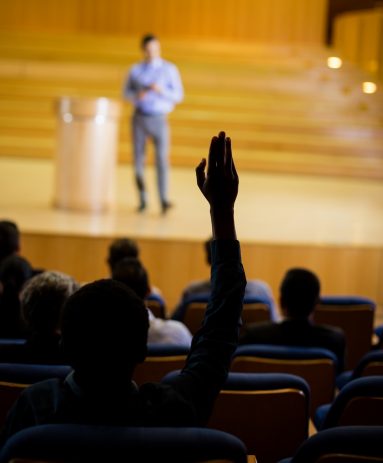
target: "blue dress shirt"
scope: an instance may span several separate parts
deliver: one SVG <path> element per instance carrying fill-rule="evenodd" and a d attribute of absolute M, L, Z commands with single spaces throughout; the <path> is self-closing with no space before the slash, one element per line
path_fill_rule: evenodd
<path fill-rule="evenodd" d="M 166 114 L 172 111 L 175 105 L 183 100 L 183 87 L 179 72 L 175 65 L 161 58 L 157 58 L 150 62 L 142 62 L 133 66 L 129 73 L 125 83 L 123 93 L 125 98 L 129 100 L 134 104 L 135 108 L 144 114 L 151 115 L 155 115 Z M 162 91 L 149 90 L 143 99 L 138 100 L 138 92 L 146 89 L 154 84 L 158 85 Z"/>

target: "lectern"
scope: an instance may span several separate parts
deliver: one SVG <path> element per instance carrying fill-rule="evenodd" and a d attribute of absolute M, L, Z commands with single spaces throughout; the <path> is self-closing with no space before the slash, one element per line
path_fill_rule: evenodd
<path fill-rule="evenodd" d="M 94 99 L 63 97 L 57 101 L 56 111 L 58 120 L 56 160 L 56 179 L 54 203 L 56 207 L 69 210 L 98 212 L 110 209 L 114 203 L 115 171 L 117 159 L 118 123 L 121 110 L 120 102 L 103 97 Z"/>

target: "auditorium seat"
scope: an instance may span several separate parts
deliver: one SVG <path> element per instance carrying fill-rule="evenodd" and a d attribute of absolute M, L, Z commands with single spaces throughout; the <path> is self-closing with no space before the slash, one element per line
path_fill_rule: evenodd
<path fill-rule="evenodd" d="M 291 455 L 308 436 L 310 393 L 309 387 L 305 380 L 294 375 L 282 374 L 229 373 L 228 377 L 216 400 L 208 425 L 209 428 L 218 429 L 234 435 L 241 439 L 245 444 L 250 454 L 255 454 L 257 459 L 261 463 L 273 463 L 282 457 Z M 171 372 L 163 378 L 163 382 L 170 381 L 178 372 Z M 273 438 L 278 435 L 278 445 L 273 445 Z"/>
<path fill-rule="evenodd" d="M 2 448 L 0 454 L 0 463 L 9 463 L 17 459 L 23 461 L 45 462 L 88 463 L 101 463 L 123 461 L 138 461 L 142 463 L 160 462 L 165 463 L 191 463 L 195 462 L 224 461 L 228 463 L 247 463 L 247 451 L 245 445 L 236 437 L 226 433 L 212 429 L 183 427 L 178 428 L 122 427 L 70 424 L 46 424 L 27 428 L 13 435 Z"/>
<path fill-rule="evenodd" d="M 279 463 L 383 463 L 383 448 L 382 444 L 383 434 L 383 426 L 348 426 L 328 429 L 317 433 L 304 442 L 292 458 L 287 458 L 279 461 Z"/>
<path fill-rule="evenodd" d="M 265 299 L 252 297 L 246 297 L 243 302 L 242 321 L 243 325 L 271 320 L 271 310 L 269 302 Z M 193 335 L 200 328 L 204 315 L 209 296 L 205 294 L 206 295 L 197 295 L 193 296 L 188 300 L 183 321 Z"/>
<path fill-rule="evenodd" d="M 186 358 L 189 352 L 189 347 L 169 344 L 148 344 L 148 351 L 147 356 L 144 362 L 137 365 L 133 377 L 134 380 L 139 386 L 147 382 L 159 382 L 169 371 L 182 369 L 185 363 Z"/>
<path fill-rule="evenodd" d="M 381 349 L 369 352 L 363 356 L 354 369 L 343 372 L 337 376 L 336 381 L 337 388 L 340 389 L 346 384 L 350 381 L 357 378 L 365 376 L 370 376 L 383 375 L 383 350 Z"/>
<path fill-rule="evenodd" d="M 314 422 L 316 429 L 321 430 L 336 426 L 369 425 L 376 425 L 383 426 L 383 376 L 366 376 L 368 377 L 358 378 L 351 381 L 342 388 L 331 403 L 318 407 L 315 414 Z"/>
<path fill-rule="evenodd" d="M 318 406 L 332 401 L 334 397 L 337 360 L 336 355 L 327 349 L 319 348 L 295 347 L 287 346 L 252 344 L 239 346 L 234 353 L 231 366 L 231 371 L 236 372 L 271 373 L 287 373 L 300 376 L 306 380 L 310 387 L 311 393 L 311 416 L 313 416 Z"/>
<path fill-rule="evenodd" d="M 366 297 L 352 296 L 322 296 L 320 302 L 314 311 L 313 318 L 314 322 L 318 324 L 332 325 L 340 328 L 344 331 L 346 339 L 346 348 L 347 352 L 345 368 L 353 370 L 363 355 L 370 351 L 372 345 L 372 341 L 375 311 L 376 305 L 374 301 Z"/>
<path fill-rule="evenodd" d="M 156 318 L 160 318 L 165 319 L 166 317 L 166 305 L 164 299 L 158 294 L 154 293 L 150 293 L 146 299 L 145 300 L 146 305 L 150 310 Z"/>

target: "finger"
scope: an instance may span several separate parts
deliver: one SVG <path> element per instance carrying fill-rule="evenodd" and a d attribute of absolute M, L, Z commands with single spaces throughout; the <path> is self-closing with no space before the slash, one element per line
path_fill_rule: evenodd
<path fill-rule="evenodd" d="M 239 180 L 238 174 L 235 166 L 234 159 L 232 162 L 232 169 L 235 180 L 238 182 Z"/>
<path fill-rule="evenodd" d="M 196 168 L 196 174 L 197 184 L 201 191 L 204 184 L 206 178 L 205 175 L 206 160 L 204 157 Z"/>
<path fill-rule="evenodd" d="M 211 175 L 212 174 L 217 162 L 217 147 L 218 137 L 214 136 L 211 141 L 209 152 L 208 162 L 207 175 Z"/>
<path fill-rule="evenodd" d="M 226 143 L 226 150 L 227 168 L 231 170 L 229 171 L 234 177 L 237 182 L 238 180 L 238 174 L 235 165 L 232 155 L 231 138 L 227 136 Z"/>
<path fill-rule="evenodd" d="M 231 141 L 230 137 L 227 137 L 225 141 L 226 148 L 226 152 L 225 167 L 226 173 L 231 174 L 233 173 L 233 171 L 232 167 L 233 163 L 231 147 Z"/>
<path fill-rule="evenodd" d="M 226 147 L 225 136 L 225 132 L 221 131 L 219 134 L 218 138 L 217 149 L 217 167 L 221 169 L 223 169 L 225 162 L 225 155 Z"/>

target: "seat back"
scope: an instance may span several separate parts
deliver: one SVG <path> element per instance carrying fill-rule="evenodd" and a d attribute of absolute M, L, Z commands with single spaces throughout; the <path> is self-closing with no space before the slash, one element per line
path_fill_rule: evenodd
<path fill-rule="evenodd" d="M 60 365 L 44 365 L 22 364 L 0 363 L 0 428 L 4 423 L 10 409 L 24 388 L 33 383 L 54 377 L 65 378 L 71 370 L 72 367 Z"/>
<path fill-rule="evenodd" d="M 347 354 L 345 368 L 353 370 L 359 361 L 371 348 L 374 322 L 375 308 L 375 304 L 371 299 L 358 297 L 324 296 L 314 311 L 313 319 L 316 324 L 322 324 L 335 326 L 340 328 L 345 332 Z"/>
<path fill-rule="evenodd" d="M 313 417 L 317 406 L 330 402 L 334 399 L 336 370 L 337 360 L 335 354 L 326 349 L 318 348 L 294 347 L 267 345 L 257 345 L 243 345 L 238 347 L 233 357 L 230 371 L 237 372 L 270 373 L 286 373 L 296 375 L 305 379 L 310 386 L 311 394 L 311 403 L 310 412 Z"/>
<path fill-rule="evenodd" d="M 148 354 L 144 362 L 138 365 L 137 366 L 134 372 L 133 379 L 139 386 L 147 382 L 158 382 L 170 371 L 182 369 L 189 351 L 189 347 L 164 344 L 148 344 Z"/>
<path fill-rule="evenodd" d="M 204 316 L 207 304 L 207 301 L 190 301 L 187 305 L 184 317 L 183 322 L 188 328 L 190 332 L 194 335 L 198 330 L 201 326 Z"/>
<path fill-rule="evenodd" d="M 267 322 L 271 320 L 271 310 L 270 306 L 268 302 L 258 298 L 245 298 L 243 304 L 242 318 L 243 326 L 253 323 Z"/>
<path fill-rule="evenodd" d="M 159 295 L 154 293 L 150 293 L 145 300 L 145 304 L 150 310 L 156 318 L 166 319 L 166 307 L 164 299 Z"/>
<path fill-rule="evenodd" d="M 383 376 L 371 376 L 367 377 L 362 377 L 351 381 L 341 389 L 328 410 L 321 426 L 322 429 L 338 426 L 367 425 L 376 425 L 383 426 Z"/>
<path fill-rule="evenodd" d="M 294 456 L 290 459 L 283 460 L 283 463 L 383 463 L 383 447 L 381 443 L 383 435 L 383 427 L 379 426 L 348 426 L 328 429 L 315 434 L 303 443 Z"/>
<path fill-rule="evenodd" d="M 371 351 L 364 355 L 356 367 L 353 372 L 352 379 L 356 379 L 357 377 L 368 376 L 374 376 L 383 375 L 383 350 L 376 351 Z"/>
<path fill-rule="evenodd" d="M 178 428 L 122 427 L 69 424 L 49 424 L 26 428 L 12 436 L 3 447 L 0 453 L 0 463 L 8 463 L 13 459 L 24 459 L 54 462 L 59 461 L 68 463 L 83 462 L 102 463 L 114 461 L 138 461 L 143 463 L 162 462 L 172 463 L 181 462 L 218 461 L 222 460 L 234 463 L 247 463 L 247 451 L 244 445 L 238 438 L 220 431 L 202 428 Z"/>
<path fill-rule="evenodd" d="M 372 351 L 364 355 L 358 363 L 354 370 L 349 370 L 344 372 L 337 376 L 336 383 L 339 390 L 346 384 L 351 381 L 360 377 L 367 376 L 376 376 L 383 375 L 383 350 L 378 350 Z"/>
<path fill-rule="evenodd" d="M 255 454 L 259 461 L 265 463 L 272 463 L 295 452 L 299 446 L 308 437 L 309 411 L 309 387 L 303 379 L 292 375 L 275 374 L 229 373 L 227 380 L 216 401 L 208 424 L 210 428 L 221 430 L 237 436 L 244 442 L 250 454 Z M 273 437 L 278 435 L 278 445 L 272 445 Z"/>
<path fill-rule="evenodd" d="M 271 311 L 270 304 L 265 300 L 260 298 L 250 297 L 244 299 L 243 303 L 242 320 L 243 326 L 252 323 L 257 323 L 271 320 Z M 193 296 L 187 303 L 185 313 L 183 320 L 184 323 L 188 328 L 193 335 L 201 326 L 209 297 L 205 295 L 201 296 Z"/>

